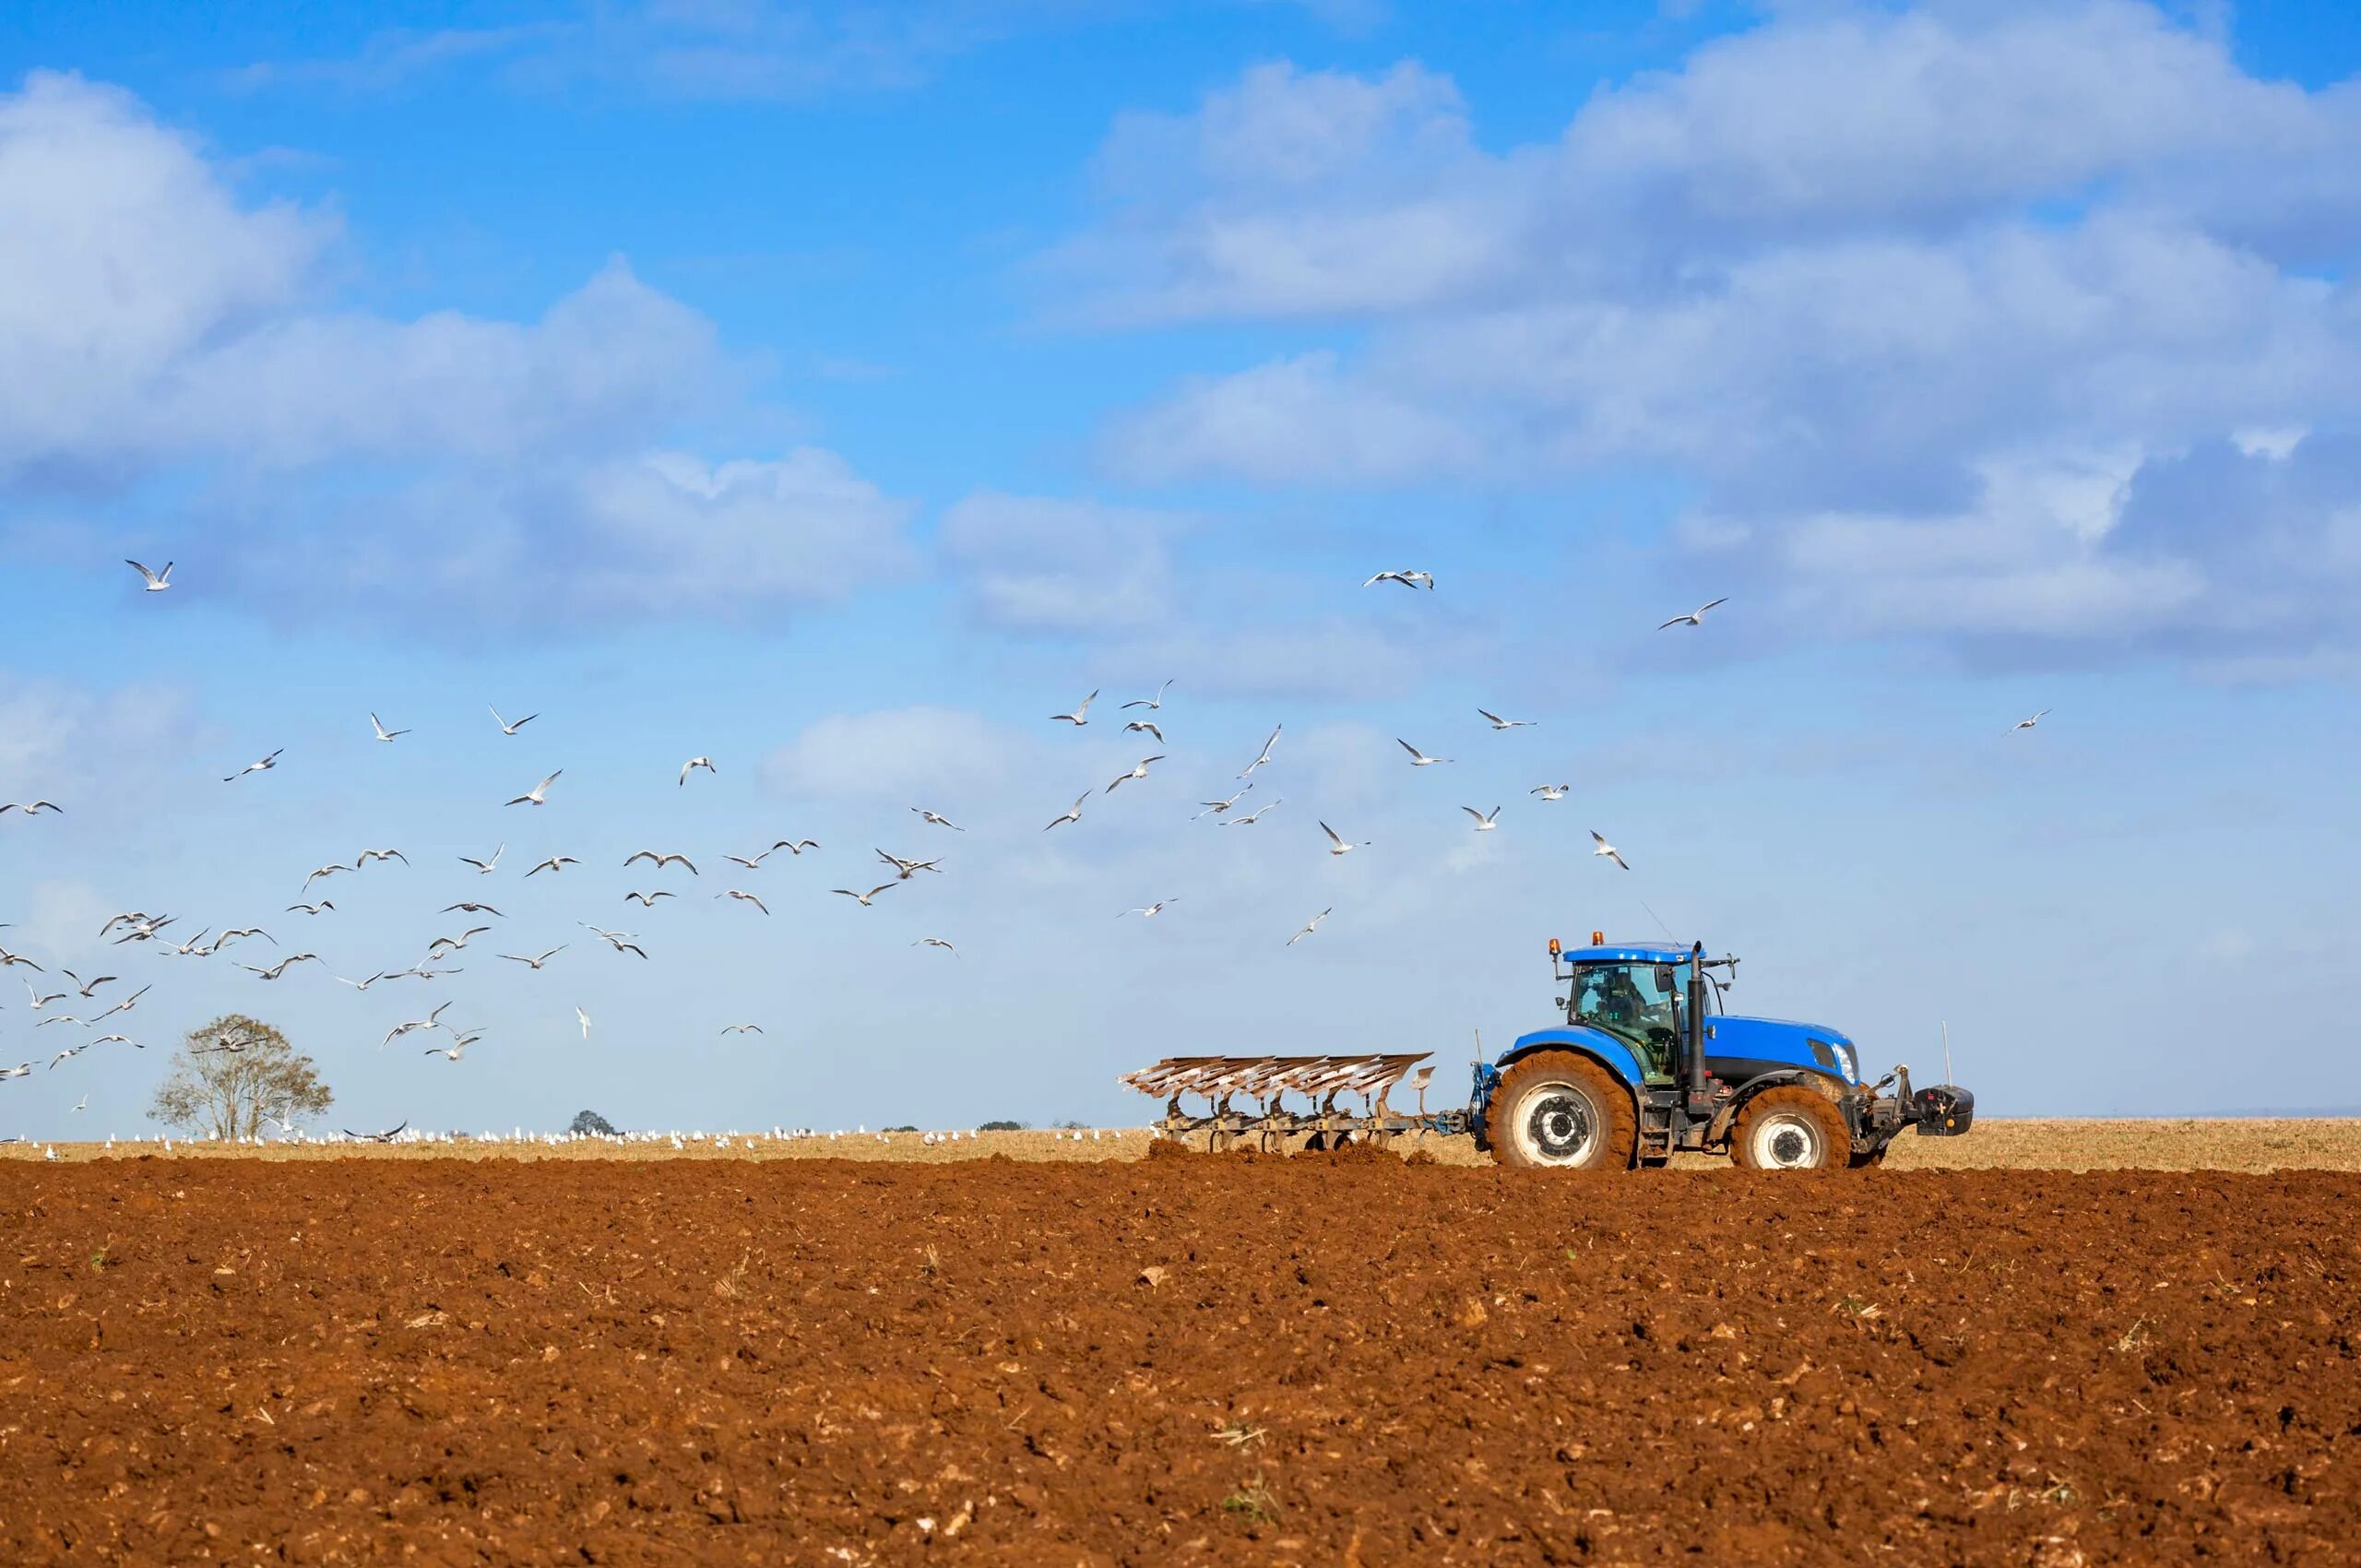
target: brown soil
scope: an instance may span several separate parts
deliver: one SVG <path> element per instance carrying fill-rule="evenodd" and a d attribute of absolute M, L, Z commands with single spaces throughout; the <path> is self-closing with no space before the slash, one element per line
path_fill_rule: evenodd
<path fill-rule="evenodd" d="M 1732 1171 L 1580 1177 L 1360 1160 L 1164 1158 L 1097 1164 L 128 1160 L 0 1165 L 0 1562 L 1630 1562 L 2089 1564 L 2178 1562 L 2350 1563 L 2361 1526 L 2361 1177 L 1880 1171 L 1756 1179 Z"/>

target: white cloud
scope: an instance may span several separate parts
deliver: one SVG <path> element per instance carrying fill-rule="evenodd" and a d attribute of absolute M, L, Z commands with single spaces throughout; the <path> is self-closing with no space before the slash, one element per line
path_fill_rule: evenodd
<path fill-rule="evenodd" d="M 774 750 L 761 765 L 765 784 L 780 791 L 826 800 L 938 799 L 955 792 L 963 800 L 992 791 L 1021 772 L 1030 748 L 1024 737 L 972 713 L 944 707 L 921 706 L 861 714 L 831 716 L 807 726 L 795 740 Z"/>
<path fill-rule="evenodd" d="M 1183 381 L 1157 401 L 1109 422 L 1102 450 L 1127 478 L 1342 486 L 1552 484 L 1642 467 L 1690 481 L 1704 499 L 1684 537 L 1723 536 L 1786 604 L 1824 628 L 1855 589 L 1940 589 L 1941 608 L 1916 620 L 1847 613 L 1863 627 L 2160 645 L 2188 631 L 2280 636 L 2224 602 L 2245 581 L 2227 549 L 2134 549 L 2087 490 L 2105 472 L 2114 508 L 2152 466 L 2229 439 L 2282 459 L 2361 417 L 2361 314 L 2345 276 L 2361 225 L 2361 180 L 2342 152 L 2361 126 L 2361 84 L 2313 91 L 2246 75 L 2225 42 L 2126 0 L 2058 6 L 1816 6 L 1789 10 L 1572 107 L 1561 137 L 1494 153 L 1477 145 L 1453 85 L 1411 64 L 1369 78 L 1259 66 L 1185 116 L 1121 121 L 1108 137 L 1101 219 L 1052 255 L 1082 313 L 1117 321 L 1350 317 L 1357 341 Z M 2298 616 L 2306 636 L 2361 637 L 2351 612 Z"/>
<path fill-rule="evenodd" d="M 638 280 L 620 257 L 533 323 L 482 319 L 444 310 L 407 321 L 328 307 L 326 257 L 338 234 L 331 219 L 283 206 L 242 207 L 202 151 L 118 90 L 39 74 L 0 104 L 0 493 L 108 496 L 119 529 L 163 555 L 214 557 L 213 571 L 187 573 L 184 593 L 236 592 L 303 616 L 386 609 L 414 622 L 463 612 L 476 625 L 552 621 L 586 612 L 660 615 L 753 612 L 836 597 L 906 564 L 908 511 L 830 452 L 801 446 L 774 460 L 711 460 L 676 449 L 684 425 L 734 407 L 740 379 L 702 315 Z M 155 524 L 130 523 L 147 484 L 173 496 Z"/>
<path fill-rule="evenodd" d="M 944 559 L 961 576 L 973 611 L 987 624 L 1019 632 L 1077 633 L 1135 632 L 1161 622 L 1169 614 L 1169 566 L 1163 534 L 1177 520 L 1165 514 L 1112 506 L 1086 499 L 1026 497 L 980 491 L 958 501 L 944 515 L 939 537 Z"/>

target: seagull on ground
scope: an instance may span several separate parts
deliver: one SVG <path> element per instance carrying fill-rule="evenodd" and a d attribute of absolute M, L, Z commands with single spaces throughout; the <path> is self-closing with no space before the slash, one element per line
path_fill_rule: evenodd
<path fill-rule="evenodd" d="M 513 736 L 524 726 L 539 717 L 538 713 L 529 714 L 513 723 L 504 720 L 497 711 L 496 707 L 491 707 L 490 711 L 504 735 Z"/>
<path fill-rule="evenodd" d="M 153 572 L 139 563 L 126 558 L 125 564 L 137 571 L 144 579 L 145 591 L 151 593 L 164 591 L 170 588 L 170 578 L 174 563 L 169 561 L 161 572 Z"/>
<path fill-rule="evenodd" d="M 1139 760 L 1126 774 L 1120 776 L 1107 786 L 1105 792 L 1109 793 L 1122 782 L 1137 779 L 1145 779 L 1149 775 L 1149 768 L 1153 762 L 1165 759 L 1163 753 Z"/>
<path fill-rule="evenodd" d="M 2038 722 L 2052 710 L 2045 708 L 2029 717 L 2020 720 L 2011 727 L 2012 731 L 2030 730 L 2037 726 Z"/>
<path fill-rule="evenodd" d="M 1555 802 L 1562 800 L 1572 788 L 1567 782 L 1558 784 L 1546 784 L 1530 790 L 1528 793 L 1538 797 L 1545 802 Z"/>
<path fill-rule="evenodd" d="M 1160 684 L 1153 697 L 1148 699 L 1135 699 L 1121 704 L 1121 708 L 1144 707 L 1151 711 L 1160 710 L 1165 693 L 1174 682 L 1169 678 Z"/>
<path fill-rule="evenodd" d="M 957 831 L 966 831 L 940 814 L 931 810 L 912 806 L 910 810 L 920 816 L 926 823 Z"/>
<path fill-rule="evenodd" d="M 1315 932 L 1320 923 L 1333 912 L 1333 908 L 1325 909 L 1313 917 L 1300 929 L 1287 940 L 1286 945 L 1292 945 L 1297 942 Z"/>
<path fill-rule="evenodd" d="M 1658 630 L 1668 629 L 1674 625 L 1701 626 L 1705 613 L 1726 601 L 1726 597 L 1710 601 L 1692 612 L 1676 616 L 1660 624 Z"/>
<path fill-rule="evenodd" d="M 689 773 L 701 768 L 718 777 L 718 770 L 709 756 L 699 755 L 692 758 L 685 762 L 681 768 L 678 782 L 679 786 L 684 786 Z"/>
<path fill-rule="evenodd" d="M 504 851 L 504 840 L 495 851 L 495 855 L 488 861 L 466 856 L 457 857 L 463 862 L 475 868 L 479 874 L 490 874 L 496 867 Z"/>
<path fill-rule="evenodd" d="M 514 955 L 497 955 L 501 958 L 524 964 L 537 972 L 556 954 L 564 950 L 567 944 L 561 944 L 534 957 Z"/>
<path fill-rule="evenodd" d="M 1412 766 L 1421 767 L 1452 761 L 1453 759 L 1428 755 L 1422 753 L 1408 742 L 1397 738 L 1397 742 L 1409 754 L 1412 760 Z"/>
<path fill-rule="evenodd" d="M 383 725 L 377 715 L 373 710 L 369 715 L 376 742 L 388 743 L 398 737 L 412 732 L 408 729 L 387 731 Z"/>
<path fill-rule="evenodd" d="M 1242 779 L 1261 766 L 1270 762 L 1272 751 L 1283 729 L 1283 725 L 1275 726 L 1264 743 L 1257 758 L 1247 766 L 1238 777 Z"/>
<path fill-rule="evenodd" d="M 661 853 L 647 849 L 635 853 L 623 862 L 625 869 L 644 859 L 651 862 L 658 873 L 668 864 L 678 863 L 686 867 L 694 874 L 700 874 L 697 868 L 684 853 Z"/>
<path fill-rule="evenodd" d="M 1330 841 L 1329 853 L 1333 856 L 1342 856 L 1359 847 L 1369 847 L 1370 841 L 1363 841 L 1358 845 L 1344 839 L 1323 821 L 1320 821 L 1319 826 Z"/>
<path fill-rule="evenodd" d="M 1432 574 L 1418 570 L 1388 570 L 1376 573 L 1361 585 L 1365 588 L 1382 582 L 1395 582 L 1406 588 L 1415 588 L 1422 584 L 1430 590 L 1434 588 Z"/>
<path fill-rule="evenodd" d="M 1099 693 L 1096 690 L 1084 699 L 1072 713 L 1049 716 L 1052 721 L 1064 721 L 1080 728 L 1087 723 L 1086 715 L 1087 709 Z"/>
<path fill-rule="evenodd" d="M 766 916 L 770 913 L 765 906 L 758 897 L 752 893 L 734 889 L 730 889 L 716 897 L 751 903 L 759 910 Z"/>
<path fill-rule="evenodd" d="M 564 865 L 580 863 L 576 858 L 564 855 L 553 855 L 532 867 L 526 874 L 528 878 L 544 870 L 562 874 Z"/>
<path fill-rule="evenodd" d="M 914 942 L 911 945 L 922 945 L 940 949 L 950 952 L 956 957 L 957 954 L 955 947 L 951 942 L 939 937 L 928 936 Z"/>
<path fill-rule="evenodd" d="M 504 803 L 510 806 L 521 803 L 528 803 L 538 807 L 546 803 L 546 792 L 563 773 L 562 768 L 544 778 L 531 790 Z"/>
<path fill-rule="evenodd" d="M 1495 806 L 1489 814 L 1480 813 L 1474 808 L 1463 806 L 1462 810 L 1475 819 L 1476 826 L 1473 831 L 1487 832 L 1496 828 L 1501 807 Z"/>
<path fill-rule="evenodd" d="M 1158 901 L 1147 907 L 1132 909 L 1119 912 L 1118 918 L 1123 918 L 1128 915 L 1136 914 L 1147 919 L 1153 919 L 1167 908 L 1170 903 L 1179 901 L 1179 896 L 1173 896 Z"/>
<path fill-rule="evenodd" d="M 0 802 L 0 815 L 11 810 L 20 811 L 30 817 L 45 809 L 54 814 L 62 814 L 62 809 L 53 802 L 43 799 L 26 803 L 11 802 Z"/>
<path fill-rule="evenodd" d="M 1284 803 L 1284 797 L 1274 800 L 1250 814 L 1229 818 L 1223 823 L 1222 826 L 1250 826 L 1256 825 L 1264 814 Z"/>
<path fill-rule="evenodd" d="M 1479 707 L 1476 710 L 1486 719 L 1496 731 L 1510 730 L 1520 727 L 1533 727 L 1536 721 L 1510 719 Z"/>
<path fill-rule="evenodd" d="M 1064 823 L 1080 821 L 1083 805 L 1092 797 L 1087 791 L 1084 796 L 1080 797 L 1067 812 L 1045 826 L 1042 831 L 1046 832 Z"/>
<path fill-rule="evenodd" d="M 851 897 L 864 908 L 871 907 L 874 897 L 898 885 L 896 881 L 871 888 L 866 894 L 845 888 L 831 889 L 832 893 Z"/>
<path fill-rule="evenodd" d="M 233 782 L 248 774 L 274 769 L 279 755 L 283 754 L 284 747 L 277 751 L 224 778 L 223 782 Z"/>
<path fill-rule="evenodd" d="M 1592 830 L 1590 835 L 1595 841 L 1594 857 L 1603 856 L 1610 859 L 1618 865 L 1628 872 L 1631 868 L 1619 850 L 1596 831 Z"/>

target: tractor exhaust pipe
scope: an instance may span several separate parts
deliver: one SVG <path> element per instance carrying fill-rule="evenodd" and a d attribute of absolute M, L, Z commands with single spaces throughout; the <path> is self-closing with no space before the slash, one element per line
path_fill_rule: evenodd
<path fill-rule="evenodd" d="M 1692 1105 L 1700 1104 L 1707 1095 L 1704 1043 L 1706 1039 L 1705 1029 L 1704 992 L 1707 982 L 1703 973 L 1702 944 L 1700 940 L 1692 945 L 1688 992 L 1689 1030 L 1688 1038 L 1687 1087 Z"/>

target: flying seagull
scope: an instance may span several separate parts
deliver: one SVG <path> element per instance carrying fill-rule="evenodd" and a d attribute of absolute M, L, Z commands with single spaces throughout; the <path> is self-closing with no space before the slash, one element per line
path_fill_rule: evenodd
<path fill-rule="evenodd" d="M 1072 822 L 1078 822 L 1081 818 L 1083 805 L 1092 797 L 1087 791 L 1084 796 L 1080 797 L 1067 812 L 1045 826 L 1042 831 L 1046 832 L 1063 823 Z"/>
<path fill-rule="evenodd" d="M 1496 828 L 1501 807 L 1495 806 L 1489 814 L 1478 812 L 1474 808 L 1463 806 L 1462 810 L 1475 819 L 1477 832 L 1487 832 Z"/>
<path fill-rule="evenodd" d="M 750 1033 L 758 1034 L 765 1033 L 760 1025 L 753 1023 L 742 1023 L 725 1027 L 719 1031 L 721 1036 Z"/>
<path fill-rule="evenodd" d="M 44 800 L 37 800 L 29 803 L 0 802 L 0 815 L 11 810 L 22 811 L 27 816 L 31 816 L 45 809 L 54 814 L 62 814 L 62 810 L 54 802 Z"/>
<path fill-rule="evenodd" d="M 896 881 L 871 888 L 866 894 L 845 888 L 831 889 L 832 893 L 852 897 L 864 908 L 871 907 L 872 899 L 878 895 L 896 885 Z"/>
<path fill-rule="evenodd" d="M 1527 791 L 1546 802 L 1561 801 L 1571 789 L 1571 785 L 1566 783 L 1553 784 L 1546 784 Z"/>
<path fill-rule="evenodd" d="M 1476 710 L 1487 720 L 1495 731 L 1505 731 L 1520 727 L 1533 727 L 1536 721 L 1510 719 L 1479 707 Z"/>
<path fill-rule="evenodd" d="M 1226 800 L 1199 802 L 1204 809 L 1192 815 L 1191 821 L 1194 821 L 1207 814 L 1218 815 L 1228 811 L 1244 793 L 1252 790 L 1253 786 L 1250 783 Z"/>
<path fill-rule="evenodd" d="M 966 831 L 946 817 L 933 811 L 913 806 L 910 810 L 920 816 L 926 823 L 945 827 L 956 831 Z"/>
<path fill-rule="evenodd" d="M 307 890 L 313 881 L 325 878 L 340 873 L 348 873 L 355 871 L 356 867 L 340 863 L 330 863 L 315 870 L 306 877 L 299 894 Z"/>
<path fill-rule="evenodd" d="M 890 854 L 881 849 L 875 851 L 880 861 L 896 868 L 898 880 L 908 881 L 917 871 L 924 870 L 942 874 L 939 858 L 931 860 L 908 860 Z"/>
<path fill-rule="evenodd" d="M 52 1002 L 64 999 L 73 992 L 66 991 L 45 994 L 38 992 L 29 981 L 25 982 L 30 1009 L 34 1011 L 40 1011 Z"/>
<path fill-rule="evenodd" d="M 1118 919 L 1133 914 L 1136 914 L 1147 919 L 1153 919 L 1173 902 L 1179 901 L 1179 896 L 1174 896 L 1143 908 L 1135 908 L 1119 912 Z"/>
<path fill-rule="evenodd" d="M 490 905 L 474 901 L 464 900 L 446 907 L 439 912 L 463 912 L 470 914 L 487 913 L 501 918 L 505 918 L 502 911 Z"/>
<path fill-rule="evenodd" d="M 1284 726 L 1275 726 L 1257 756 L 1238 777 L 1243 780 L 1253 771 L 1270 762 L 1272 751 Z"/>
<path fill-rule="evenodd" d="M 1690 612 L 1675 616 L 1661 624 L 1658 630 L 1668 629 L 1674 625 L 1701 626 L 1705 613 L 1726 601 L 1726 598 L 1720 598 L 1711 601 Z"/>
<path fill-rule="evenodd" d="M 0 968 L 19 965 L 31 968 L 36 972 L 45 972 L 40 965 L 30 959 L 0 948 Z"/>
<path fill-rule="evenodd" d="M 546 803 L 546 792 L 563 773 L 562 768 L 544 778 L 531 790 L 504 803 L 510 806 L 521 803 L 528 803 L 538 807 Z"/>
<path fill-rule="evenodd" d="M 408 866 L 409 862 L 405 854 L 397 849 L 365 849 L 357 856 L 354 869 L 360 869 L 375 861 L 398 861 Z"/>
<path fill-rule="evenodd" d="M 379 1133 L 364 1134 L 347 1129 L 343 1130 L 345 1136 L 357 1140 L 389 1145 L 407 1126 L 406 1121 L 394 1128 Z"/>
<path fill-rule="evenodd" d="M 911 945 L 922 945 L 940 949 L 953 953 L 953 956 L 957 956 L 956 947 L 950 942 L 939 937 L 929 936 L 918 940 Z"/>
<path fill-rule="evenodd" d="M 1434 588 L 1432 574 L 1419 570 L 1389 570 L 1376 573 L 1363 583 L 1364 588 L 1382 582 L 1395 582 L 1406 588 L 1415 588 L 1422 584 L 1430 590 Z"/>
<path fill-rule="evenodd" d="M 556 954 L 564 950 L 567 944 L 561 944 L 541 954 L 537 958 L 513 955 L 497 955 L 502 958 L 525 964 L 531 969 L 538 971 Z"/>
<path fill-rule="evenodd" d="M 287 956 L 267 968 L 242 964 L 237 967 L 248 969 L 267 982 L 279 980 L 292 964 L 303 961 L 320 961 L 315 954 L 301 953 Z"/>
<path fill-rule="evenodd" d="M 309 916 L 316 916 L 324 912 L 333 911 L 336 907 L 331 900 L 324 900 L 314 904 L 299 904 L 287 907 L 286 912 L 302 912 Z"/>
<path fill-rule="evenodd" d="M 491 707 L 490 711 L 504 735 L 513 736 L 524 726 L 539 717 L 538 713 L 530 714 L 512 723 L 504 720 L 498 713 L 496 707 Z"/>
<path fill-rule="evenodd" d="M 1086 710 L 1099 693 L 1096 690 L 1084 699 L 1072 713 L 1049 716 L 1052 721 L 1063 721 L 1078 727 L 1086 725 Z"/>
<path fill-rule="evenodd" d="M 533 866 L 525 875 L 528 878 L 543 870 L 561 874 L 564 865 L 580 863 L 576 858 L 564 855 L 554 855 Z"/>
<path fill-rule="evenodd" d="M 752 893 L 731 889 L 717 896 L 753 904 L 759 910 L 766 916 L 770 913 L 766 907 L 758 897 Z"/>
<path fill-rule="evenodd" d="M 174 563 L 169 561 L 160 573 L 153 572 L 139 563 L 126 558 L 125 564 L 131 566 L 141 575 L 145 582 L 145 592 L 155 592 L 164 591 L 170 588 L 170 578 Z"/>
<path fill-rule="evenodd" d="M 488 861 L 464 856 L 458 857 L 462 861 L 474 867 L 480 874 L 490 874 L 496 867 L 504 850 L 504 840 L 496 850 L 494 856 Z"/>
<path fill-rule="evenodd" d="M 1262 816 L 1271 810 L 1275 809 L 1285 802 L 1282 796 L 1272 801 L 1252 813 L 1227 819 L 1221 826 L 1227 826 L 1256 825 Z"/>
<path fill-rule="evenodd" d="M 400 736 L 412 732 L 408 729 L 387 731 L 383 725 L 377 715 L 374 711 L 369 714 L 374 734 L 374 739 L 380 742 L 389 742 Z"/>
<path fill-rule="evenodd" d="M 626 901 L 635 901 L 639 903 L 645 908 L 652 908 L 653 901 L 658 898 L 677 897 L 672 892 L 661 890 L 652 892 L 628 891 L 625 896 Z"/>
<path fill-rule="evenodd" d="M 690 772 L 701 768 L 718 777 L 718 771 L 710 757 L 700 755 L 692 758 L 683 764 L 680 771 L 678 785 L 683 786 Z"/>
<path fill-rule="evenodd" d="M 1160 684 L 1152 699 L 1135 699 L 1121 704 L 1121 708 L 1144 707 L 1151 711 L 1160 710 L 1165 693 L 1174 682 L 1169 678 Z"/>
<path fill-rule="evenodd" d="M 1164 759 L 1162 754 L 1140 759 L 1131 770 L 1116 778 L 1107 787 L 1105 792 L 1111 793 L 1121 783 L 1131 780 L 1147 778 L 1152 762 Z"/>
<path fill-rule="evenodd" d="M 2011 728 L 2011 732 L 2032 729 L 2037 726 L 2038 722 L 2052 710 L 2045 709 L 2017 722 Z"/>
<path fill-rule="evenodd" d="M 788 849 L 791 854 L 800 858 L 801 853 L 807 849 L 817 849 L 821 847 L 818 841 L 806 837 L 799 840 L 781 840 L 775 842 L 766 854 L 782 848 Z"/>
<path fill-rule="evenodd" d="M 278 757 L 283 754 L 283 747 L 226 778 L 223 781 L 231 782 L 248 774 L 274 769 Z"/>
<path fill-rule="evenodd" d="M 587 1012 L 577 1005 L 575 1009 L 581 1031 L 582 1039 L 587 1040 L 591 1023 Z"/>
<path fill-rule="evenodd" d="M 60 972 L 79 988 L 78 994 L 86 999 L 91 998 L 97 988 L 116 981 L 118 977 L 103 975 L 84 982 L 77 973 L 69 968 L 63 968 Z"/>
<path fill-rule="evenodd" d="M 1441 763 L 1448 763 L 1453 759 L 1427 755 L 1405 740 L 1397 738 L 1397 742 L 1410 755 L 1413 766 L 1422 767 Z"/>
<path fill-rule="evenodd" d="M 1146 720 L 1132 720 L 1123 725 L 1124 732 L 1141 732 L 1153 735 L 1158 743 L 1167 743 L 1160 729 L 1155 722 Z"/>
<path fill-rule="evenodd" d="M 1603 856 L 1610 859 L 1618 865 L 1628 872 L 1631 868 L 1618 849 L 1595 830 L 1591 830 L 1591 836 L 1595 841 L 1594 857 Z"/>
<path fill-rule="evenodd" d="M 1286 945 L 1292 945 L 1297 942 L 1315 932 L 1321 922 L 1333 912 L 1332 909 L 1325 909 L 1309 920 L 1304 926 L 1287 940 Z"/>
<path fill-rule="evenodd" d="M 1332 856 L 1341 856 L 1348 853 L 1358 847 L 1369 847 L 1369 840 L 1358 845 L 1345 840 L 1331 827 L 1323 820 L 1318 824 L 1330 841 L 1330 852 Z"/>
<path fill-rule="evenodd" d="M 692 874 L 702 874 L 685 854 L 659 852 L 647 849 L 635 852 L 624 863 L 625 869 L 644 859 L 652 862 L 656 869 L 660 872 L 666 864 L 680 863 L 691 871 Z"/>

